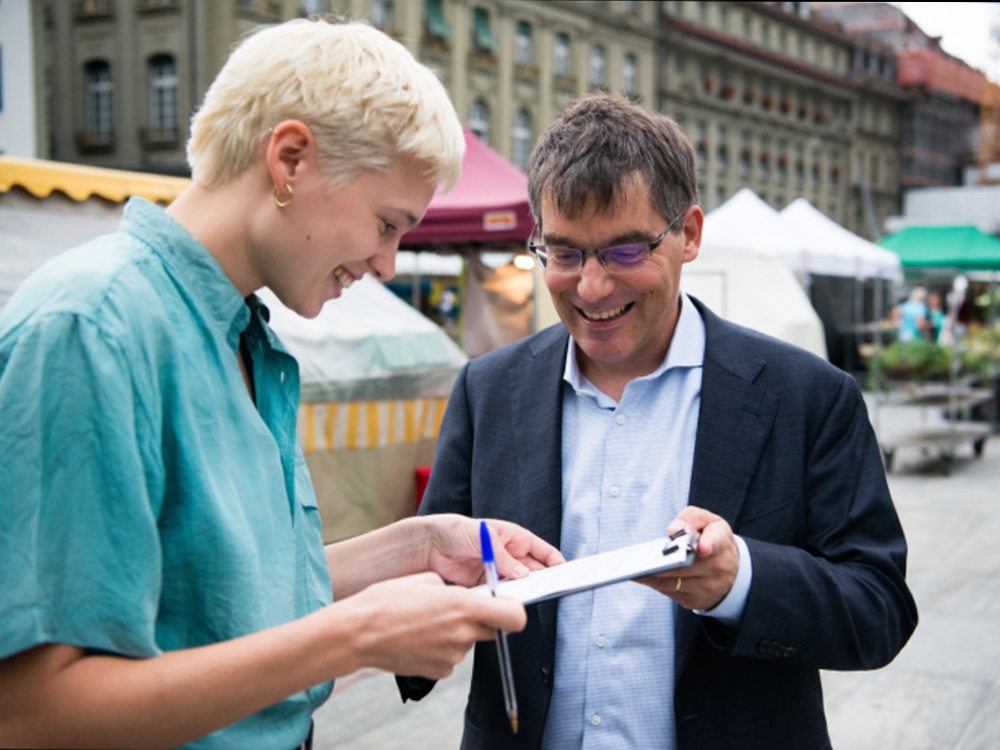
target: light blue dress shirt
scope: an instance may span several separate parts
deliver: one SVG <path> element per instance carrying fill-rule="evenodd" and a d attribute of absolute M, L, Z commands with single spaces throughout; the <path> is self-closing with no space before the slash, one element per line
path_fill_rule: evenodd
<path fill-rule="evenodd" d="M 571 339 L 564 380 L 562 456 L 563 490 L 562 551 L 568 561 L 663 536 L 669 523 L 687 505 L 699 411 L 705 344 L 704 324 L 691 301 L 683 297 L 681 313 L 667 356 L 657 371 L 628 383 L 619 404 L 598 390 L 579 371 L 574 344 Z M 543 740 L 543 750 L 619 750 L 623 748 L 672 748 L 676 746 L 673 708 L 675 604 L 668 598 L 638 583 L 626 582 L 562 598 L 559 605 L 553 692 Z M 741 541 L 741 579 L 721 606 L 728 622 L 738 622 L 749 584 L 749 556 L 743 565 L 745 544 Z"/>
<path fill-rule="evenodd" d="M 139 198 L 128 202 L 119 231 L 61 255 L 25 281 L 0 314 L 0 580 L 0 658 L 48 641 L 139 658 L 226 640 L 287 622 L 330 603 L 332 596 L 313 488 L 294 432 L 299 392 L 298 367 L 266 325 L 266 312 L 253 296 L 246 302 L 205 248 L 161 209 Z M 313 709 L 326 699 L 333 685 L 328 683 L 292 697 L 190 745 L 199 748 L 290 748 L 306 737 Z M 243 330 L 253 358 L 256 406 L 248 397 L 237 361 L 238 340 Z"/>

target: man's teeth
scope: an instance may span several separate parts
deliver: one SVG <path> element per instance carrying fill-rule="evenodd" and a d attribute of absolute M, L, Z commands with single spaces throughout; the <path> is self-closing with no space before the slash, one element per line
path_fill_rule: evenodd
<path fill-rule="evenodd" d="M 334 270 L 334 274 L 342 288 L 346 289 L 350 287 L 354 281 L 354 278 L 345 270 L 339 267 Z"/>
<path fill-rule="evenodd" d="M 593 320 L 607 320 L 618 316 L 625 312 L 626 306 L 622 306 L 612 310 L 601 312 L 594 312 L 582 311 L 584 317 Z"/>

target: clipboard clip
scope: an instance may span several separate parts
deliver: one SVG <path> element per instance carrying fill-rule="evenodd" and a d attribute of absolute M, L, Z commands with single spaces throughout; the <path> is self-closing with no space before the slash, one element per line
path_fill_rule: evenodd
<path fill-rule="evenodd" d="M 689 560 L 696 556 L 700 532 L 691 532 L 685 529 L 683 529 L 670 535 L 667 542 L 662 551 L 663 556 L 672 554 L 678 551 L 682 545 L 685 547 L 686 555 Z"/>

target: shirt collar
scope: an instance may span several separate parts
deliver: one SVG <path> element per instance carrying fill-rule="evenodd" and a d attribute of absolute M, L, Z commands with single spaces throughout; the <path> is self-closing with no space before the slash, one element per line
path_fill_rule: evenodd
<path fill-rule="evenodd" d="M 193 303 L 235 350 L 240 335 L 250 322 L 250 310 L 244 299 L 207 248 L 159 206 L 139 197 L 131 197 L 125 207 L 121 229 L 148 246 L 162 261 L 169 274 L 176 280 L 183 292 Z"/>
<path fill-rule="evenodd" d="M 682 293 L 680 297 L 681 309 L 669 349 L 663 361 L 657 369 L 636 380 L 646 380 L 658 377 L 671 368 L 692 367 L 701 367 L 704 363 L 705 341 L 705 330 L 704 323 L 693 303 Z M 576 347 L 572 336 L 570 336 L 563 378 L 580 395 L 596 395 L 596 389 L 580 372 Z"/>

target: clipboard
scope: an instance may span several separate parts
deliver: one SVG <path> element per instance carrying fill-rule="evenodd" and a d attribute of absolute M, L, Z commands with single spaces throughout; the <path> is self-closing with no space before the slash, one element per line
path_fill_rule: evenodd
<path fill-rule="evenodd" d="M 497 585 L 496 595 L 512 598 L 527 605 L 651 574 L 690 566 L 695 560 L 699 534 L 681 530 L 672 535 L 607 552 L 581 558 L 548 568 L 533 571 L 525 578 L 501 580 Z M 490 593 L 486 584 L 471 589 L 487 595 Z"/>

